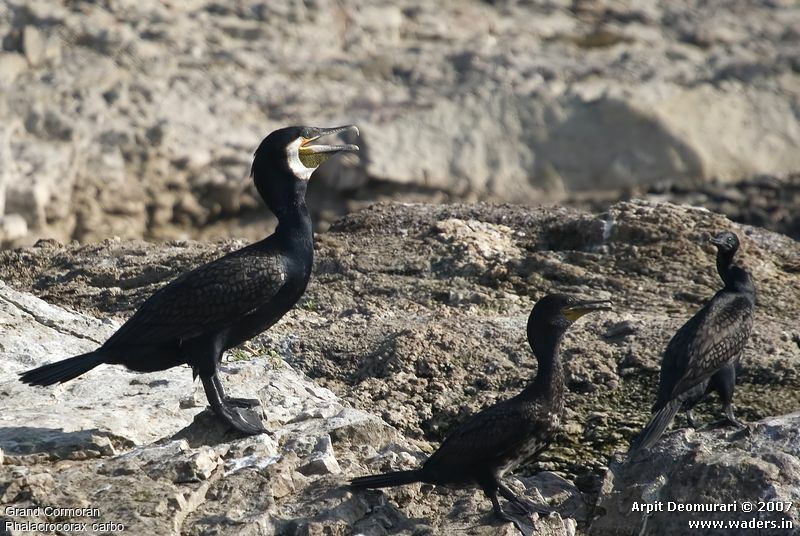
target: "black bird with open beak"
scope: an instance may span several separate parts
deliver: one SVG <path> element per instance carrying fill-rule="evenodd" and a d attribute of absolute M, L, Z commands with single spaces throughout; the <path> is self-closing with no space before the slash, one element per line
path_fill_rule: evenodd
<path fill-rule="evenodd" d="M 304 292 L 310 277 L 313 260 L 313 237 L 311 221 L 305 203 L 306 184 L 316 169 L 329 157 L 339 152 L 359 150 L 357 146 L 349 144 L 335 145 L 312 144 L 320 138 L 346 131 L 359 132 L 355 126 L 328 128 L 297 126 L 274 131 L 263 140 L 256 151 L 251 173 L 257 190 L 279 221 L 275 232 L 263 240 L 231 253 L 182 275 L 153 294 L 116 333 L 95 351 L 39 367 L 21 374 L 20 380 L 31 385 L 45 386 L 70 380 L 101 364 L 121 364 L 134 371 L 153 372 L 184 364 L 190 365 L 195 376 L 200 376 L 210 406 L 222 421 L 244 434 L 257 434 L 265 431 L 258 417 L 250 408 L 259 404 L 259 400 L 230 398 L 226 395 L 218 374 L 218 368 L 223 352 L 246 341 L 272 326 L 297 302 Z"/>

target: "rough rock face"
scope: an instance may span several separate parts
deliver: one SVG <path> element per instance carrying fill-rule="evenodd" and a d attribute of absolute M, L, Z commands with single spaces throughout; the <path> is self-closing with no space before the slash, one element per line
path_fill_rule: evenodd
<path fill-rule="evenodd" d="M 648 453 L 638 455 L 628 464 L 613 463 L 604 480 L 589 533 L 598 536 L 647 534 L 658 535 L 697 533 L 702 534 L 741 534 L 751 531 L 767 535 L 796 534 L 800 527 L 800 514 L 797 505 L 800 500 L 800 412 L 789 415 L 764 419 L 736 432 L 683 430 L 669 435 Z M 701 520 L 719 524 L 703 527 L 697 532 L 689 523 Z M 714 505 L 727 508 L 720 511 L 702 510 Z M 650 505 L 654 511 L 648 512 L 639 506 Z"/>
<path fill-rule="evenodd" d="M 510 485 L 555 507 L 561 516 L 536 522 L 560 535 L 586 531 L 606 467 L 643 425 L 655 391 L 660 354 L 672 334 L 720 285 L 707 239 L 722 228 L 736 231 L 743 242 L 739 260 L 752 271 L 758 288 L 756 328 L 743 358 L 735 401 L 740 419 L 761 422 L 747 428 L 766 449 L 772 418 L 800 409 L 800 245 L 786 236 L 733 223 L 706 210 L 667 204 L 619 203 L 600 216 L 570 209 L 483 205 L 378 205 L 343 219 L 316 239 L 315 270 L 302 302 L 267 333 L 228 355 L 224 380 L 238 396 L 260 396 L 271 435 L 256 441 L 224 437 L 203 412 L 192 424 L 205 401 L 186 368 L 146 376 L 103 366 L 62 387 L 34 390 L 15 381 L 16 371 L 87 349 L 102 340 L 156 288 L 179 273 L 239 246 L 242 242 L 151 244 L 118 240 L 82 246 L 43 241 L 37 247 L 0 252 L 2 335 L 0 367 L 0 448 L 3 452 L 1 503 L 55 503 L 62 479 L 80 500 L 101 504 L 78 490 L 95 485 L 109 520 L 124 519 L 147 533 L 151 516 L 188 534 L 240 533 L 347 533 L 349 525 L 367 534 L 428 533 L 513 534 L 512 526 L 492 524 L 487 502 L 478 491 L 442 491 L 419 485 L 352 497 L 338 486 L 347 476 L 415 466 L 458 421 L 497 399 L 515 394 L 537 368 L 524 337 L 526 317 L 535 298 L 554 290 L 612 299 L 615 311 L 583 317 L 568 334 L 563 347 L 568 386 L 566 429 L 537 465 L 512 477 Z M 689 434 L 692 444 L 730 440 L 731 460 L 741 451 L 758 460 L 761 455 L 731 431 Z M 700 424 L 720 418 L 715 402 L 699 406 Z M 144 481 L 151 492 L 118 491 L 139 489 Z M 731 478 L 744 477 L 732 465 Z"/>
<path fill-rule="evenodd" d="M 4 0 L 0 5 L 0 198 L 5 197 L 0 239 L 6 242 L 47 235 L 89 241 L 109 237 L 181 237 L 219 221 L 208 233 L 219 235 L 231 224 L 250 237 L 251 210 L 258 204 L 246 179 L 252 152 L 265 132 L 285 124 L 357 122 L 362 129 L 361 156 L 329 165 L 316 206 L 317 211 L 341 210 L 330 192 L 359 189 L 371 179 L 442 192 L 460 198 L 532 200 L 578 190 L 616 188 L 668 179 L 697 182 L 714 177 L 729 180 L 764 173 L 780 174 L 799 170 L 798 53 L 800 14 L 792 2 L 665 0 L 483 2 L 468 0 L 382 2 L 378 0 L 242 1 L 231 4 L 209 0 L 169 3 L 152 0 L 65 3 L 54 0 Z M 242 222 L 225 222 L 238 213 L 246 216 Z"/>
<path fill-rule="evenodd" d="M 275 356 L 238 354 L 221 370 L 232 393 L 259 397 L 269 434 L 241 439 L 227 434 L 204 407 L 203 389 L 193 386 L 187 369 L 142 375 L 106 365 L 75 381 L 49 389 L 31 389 L 16 381 L 16 372 L 88 349 L 113 331 L 113 323 L 73 313 L 4 285 L 0 287 L 0 319 L 3 325 L 3 343 L 0 353 L 0 397 L 4 401 L 0 421 L 0 534 L 12 536 L 32 531 L 38 534 L 97 534 L 126 532 L 158 535 L 259 534 L 270 535 L 351 534 L 400 534 L 441 533 L 456 529 L 466 534 L 493 536 L 516 534 L 516 529 L 494 523 L 487 512 L 487 501 L 476 492 L 457 496 L 455 508 L 446 494 L 427 501 L 418 486 L 404 493 L 418 517 L 410 517 L 375 491 L 353 496 L 344 486 L 348 475 L 362 474 L 378 462 L 416 464 L 420 453 L 381 419 L 351 407 L 325 388 L 316 385 Z M 581 496 L 573 484 L 547 473 L 517 483 L 534 491 L 534 498 L 564 504 L 573 516 Z M 576 520 L 555 515 L 537 523 L 546 535 L 563 536 L 575 534 Z M 45 508 L 84 509 L 78 514 L 45 512 Z M 9 525 L 13 523 L 37 523 L 34 529 Z M 66 529 L 55 524 L 67 522 L 79 525 Z"/>
<path fill-rule="evenodd" d="M 566 202 L 573 206 L 588 208 L 594 211 L 602 211 L 615 202 L 639 198 L 644 198 L 654 202 L 667 202 L 700 206 L 724 215 L 734 221 L 760 227 L 786 235 L 796 240 L 800 240 L 800 213 L 797 209 L 800 204 L 800 172 L 783 177 L 769 176 L 760 176 L 740 181 L 724 183 L 716 180 L 700 185 L 689 186 L 670 182 L 628 189 L 616 195 L 606 196 L 587 194 L 574 196 Z"/>

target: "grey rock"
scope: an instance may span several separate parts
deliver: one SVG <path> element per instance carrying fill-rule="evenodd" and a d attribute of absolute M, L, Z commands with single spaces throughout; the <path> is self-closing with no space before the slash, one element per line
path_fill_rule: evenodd
<path fill-rule="evenodd" d="M 298 468 L 299 472 L 307 476 L 337 474 L 342 471 L 336 459 L 333 449 L 330 436 L 326 436 L 320 437 L 315 446 L 308 462 Z"/>
<path fill-rule="evenodd" d="M 172 370 L 150 378 L 167 379 L 170 389 L 150 389 L 130 382 L 143 375 L 120 370 L 116 367 L 102 366 L 90 377 L 47 389 L 26 387 L 15 379 L 18 372 L 58 359 L 86 352 L 101 344 L 114 330 L 116 325 L 58 308 L 30 295 L 18 292 L 5 285 L 0 287 L 0 309 L 6 330 L 2 350 L 5 356 L 0 365 L 0 387 L 6 393 L 9 411 L 14 411 L 14 423 L 6 422 L 0 433 L 7 455 L 66 455 L 73 450 L 79 456 L 84 448 L 95 449 L 92 435 L 106 435 L 114 442 L 131 445 L 151 441 L 177 431 L 191 421 L 192 410 L 180 410 L 179 395 L 191 389 L 191 376 L 185 371 Z M 105 387 L 102 391 L 96 390 L 97 381 Z M 131 407 L 130 396 L 140 402 Z M 73 419 L 65 419 L 64 415 L 72 415 Z"/>
<path fill-rule="evenodd" d="M 763 534 L 786 534 L 786 526 L 798 526 L 800 519 L 796 509 L 786 507 L 800 500 L 800 412 L 749 423 L 745 429 L 734 431 L 728 429 L 682 430 L 668 435 L 649 452 L 637 454 L 628 464 L 613 463 L 604 479 L 589 535 L 649 534 L 660 535 L 685 533 L 690 521 L 704 520 L 723 523 L 760 521 Z M 743 529 L 734 527 L 719 532 L 725 534 L 739 534 Z"/>
<path fill-rule="evenodd" d="M 716 180 L 690 188 L 676 184 L 663 184 L 639 189 L 624 195 L 642 197 L 655 201 L 702 206 L 714 212 L 723 214 L 735 221 L 781 233 L 795 239 L 800 239 L 800 216 L 793 209 L 800 201 L 800 172 L 780 176 L 762 175 L 731 183 L 726 183 Z"/>
<path fill-rule="evenodd" d="M 795 282 L 800 250 L 797 241 L 763 229 L 735 224 L 718 214 L 687 206 L 638 202 L 616 204 L 601 216 L 573 209 L 490 205 L 379 204 L 348 216 L 317 237 L 314 276 L 302 302 L 266 333 L 224 357 L 222 379 L 233 396 L 257 397 L 268 434 L 252 438 L 234 437 L 205 409 L 205 398 L 186 367 L 155 374 L 135 374 L 113 366 L 100 367 L 62 386 L 36 390 L 18 383 L 16 374 L 29 367 L 94 348 L 166 280 L 242 245 L 244 241 L 151 243 L 118 239 L 84 246 L 43 240 L 35 247 L 0 251 L 0 373 L 0 445 L 5 459 L 0 468 L 0 502 L 17 505 L 54 504 L 97 506 L 105 520 L 121 522 L 137 533 L 228 534 L 305 534 L 309 532 L 516 534 L 512 525 L 496 523 L 480 490 L 445 490 L 417 484 L 394 489 L 353 493 L 344 486 L 349 477 L 418 466 L 455 424 L 486 405 L 517 392 L 537 368 L 524 337 L 525 320 L 535 298 L 554 290 L 612 299 L 616 309 L 601 316 L 582 318 L 562 344 L 568 376 L 566 427 L 536 465 L 509 477 L 509 485 L 527 498 L 556 510 L 559 515 L 535 520 L 540 531 L 563 535 L 587 531 L 601 477 L 643 424 L 653 399 L 660 353 L 674 332 L 719 285 L 707 239 L 717 229 L 734 229 L 742 239 L 741 261 L 752 270 L 759 289 L 758 330 L 743 358 L 736 400 L 737 414 L 749 422 L 753 450 L 731 430 L 679 431 L 666 437 L 688 437 L 686 456 L 728 456 L 724 474 L 734 483 L 759 467 L 776 489 L 795 485 L 785 451 L 765 452 L 770 439 L 792 445 L 795 436 L 781 436 L 765 417 L 795 411 L 799 406 L 800 348 L 795 340 L 800 291 Z M 719 419 L 716 403 L 697 408 L 701 424 Z M 604 338 L 613 325 L 633 324 L 634 332 Z M 503 266 L 503 271 L 476 271 L 470 266 Z M 660 487 L 653 485 L 640 492 L 656 496 Z M 450 300 L 455 293 L 480 299 Z M 787 468 L 786 482 L 773 467 Z"/>
<path fill-rule="evenodd" d="M 80 162 L 79 154 L 75 152 L 75 148 L 63 142 L 52 143 L 41 141 L 20 146 L 13 153 L 16 170 L 5 182 L 6 195 L 5 212 L 21 214 L 25 219 L 30 230 L 36 229 L 45 234 L 48 230 L 48 211 L 67 207 Z M 26 128 L 40 129 L 43 135 L 49 137 L 69 137 L 72 127 L 59 112 L 51 111 L 29 115 L 30 123 L 26 124 Z M 41 158 L 45 153 L 48 158 Z"/>
<path fill-rule="evenodd" d="M 211 449 L 201 449 L 191 457 L 181 469 L 177 476 L 177 482 L 194 482 L 208 480 L 214 472 L 222 463 L 222 461 L 217 453 Z"/>
<path fill-rule="evenodd" d="M 18 53 L 0 52 L 0 84 L 11 84 L 27 69 L 28 65 L 26 59 Z"/>
<path fill-rule="evenodd" d="M 58 344 L 62 352 L 76 353 L 98 343 L 92 337 L 102 338 L 113 326 L 56 307 L 2 285 L 2 322 L 10 331 L 2 347 L 4 368 L 0 374 L 0 385 L 7 399 L 0 429 L 0 442 L 5 455 L 2 465 L 3 479 L 11 483 L 3 488 L 3 502 L 25 504 L 30 500 L 43 501 L 57 492 L 72 496 L 71 502 L 88 501 L 87 492 L 100 486 L 108 492 L 92 496 L 92 506 L 101 510 L 101 522 L 122 522 L 129 530 L 148 531 L 157 523 L 180 530 L 186 519 L 219 492 L 217 488 L 262 471 L 286 456 L 282 447 L 268 435 L 220 442 L 219 437 L 210 445 L 195 444 L 201 437 L 210 438 L 215 429 L 206 422 L 203 430 L 194 427 L 189 416 L 171 420 L 165 412 L 180 416 L 178 401 L 180 392 L 189 388 L 188 382 L 161 380 L 167 375 L 132 375 L 118 369 L 96 370 L 84 377 L 85 389 L 75 385 L 54 388 L 57 406 L 43 404 L 44 389 L 17 390 L 16 372 L 53 355 L 44 344 Z M 309 382 L 285 365 L 273 371 L 252 361 L 227 371 L 233 393 L 239 384 L 265 384 L 267 409 L 280 423 L 274 433 L 285 443 L 303 443 L 307 438 L 320 437 L 309 454 L 290 464 L 289 472 L 276 477 L 276 497 L 291 495 L 303 477 L 292 477 L 293 467 L 305 467 L 310 475 L 339 473 L 329 431 L 349 429 L 356 434 L 360 423 L 381 422 L 376 418 L 350 408 L 348 413 L 334 394 Z M 136 504 L 148 504 L 151 515 L 143 519 L 135 515 Z M 137 422 L 134 407 L 139 405 L 153 422 Z M 124 397 L 111 393 L 118 388 L 139 390 Z M 71 464 L 50 468 L 49 461 L 71 459 Z M 163 442 L 175 431 L 187 437 Z M 113 398 L 121 402 L 109 412 Z M 94 385 L 104 385 L 102 392 L 90 388 Z M 147 392 L 158 398 L 149 403 Z M 31 340 L 43 343 L 31 349 Z M 159 382 L 138 378 L 159 377 Z M 132 412 L 121 408 L 124 402 Z M 232 501 L 226 508 L 237 507 Z"/>
<path fill-rule="evenodd" d="M 452 253 L 450 257 L 464 259 L 464 265 L 458 267 L 458 271 L 470 275 L 476 275 L 489 272 L 495 274 L 502 272 L 506 264 L 518 261 L 522 253 L 517 249 L 513 239 L 513 230 L 506 226 L 491 224 L 474 220 L 465 221 L 452 218 L 436 224 L 437 237 L 450 245 L 452 249 L 458 249 L 462 251 Z M 456 268 L 448 265 L 449 269 Z"/>
<path fill-rule="evenodd" d="M 17 179 L 18 172 L 11 148 L 11 140 L 20 123 L 16 122 L 5 126 L 0 137 L 0 216 L 6 214 L 6 194 L 7 184 L 12 181 Z"/>
<path fill-rule="evenodd" d="M 27 223 L 21 215 L 17 214 L 7 214 L 0 217 L 0 243 L 11 243 L 26 236 L 28 229 Z"/>
<path fill-rule="evenodd" d="M 29 64 L 34 67 L 38 66 L 44 61 L 46 52 L 46 40 L 39 29 L 34 26 L 25 26 L 22 31 L 22 49 Z"/>
<path fill-rule="evenodd" d="M 649 1 L 640 5 L 555 2 L 493 2 L 446 0 L 433 7 L 418 0 L 391 5 L 375 0 L 305 3 L 289 0 L 225 6 L 210 0 L 175 7 L 155 1 L 65 5 L 55 0 L 5 1 L 2 31 L 0 120 L 24 120 L 29 128 L 14 139 L 13 153 L 22 166 L 12 194 L 30 228 L 29 243 L 44 235 L 86 241 L 108 236 L 141 237 L 229 236 L 231 227 L 254 239 L 264 228 L 236 222 L 258 205 L 247 183 L 248 160 L 260 138 L 270 130 L 307 116 L 322 124 L 357 122 L 362 128 L 361 153 L 331 160 L 318 174 L 319 215 L 342 214 L 357 199 L 382 197 L 387 190 L 401 196 L 437 195 L 444 198 L 541 202 L 580 192 L 642 186 L 665 180 L 697 185 L 713 178 L 729 181 L 766 173 L 779 175 L 798 170 L 796 28 L 800 22 L 791 2 L 729 4 L 723 0 Z M 182 205 L 173 219 L 173 195 Z M 123 171 L 125 182 L 107 181 Z M 308 35 L 314 35 L 315 51 L 307 46 Z"/>

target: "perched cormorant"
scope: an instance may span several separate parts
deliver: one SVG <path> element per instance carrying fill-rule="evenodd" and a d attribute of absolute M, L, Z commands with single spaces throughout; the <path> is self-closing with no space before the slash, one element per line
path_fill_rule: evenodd
<path fill-rule="evenodd" d="M 278 321 L 301 297 L 309 281 L 313 258 L 313 238 L 311 222 L 305 202 L 307 183 L 315 169 L 335 152 L 359 150 L 356 145 L 311 145 L 317 138 L 350 130 L 359 133 L 355 126 L 324 128 L 296 126 L 273 131 L 262 141 L 255 153 L 251 173 L 257 190 L 278 221 L 275 233 L 263 240 L 231 253 L 182 275 L 156 292 L 99 348 L 91 352 L 39 367 L 21 374 L 20 380 L 31 385 L 45 386 L 70 380 L 103 363 L 123 365 L 134 371 L 147 372 L 163 370 L 182 364 L 191 365 L 195 378 L 199 375 L 212 410 L 225 422 L 246 435 L 265 431 L 257 415 L 245 408 L 257 405 L 258 401 L 226 397 L 217 369 L 224 351 L 252 338 Z"/>
<path fill-rule="evenodd" d="M 734 264 L 733 259 L 739 246 L 738 236 L 731 232 L 722 232 L 710 240 L 717 248 L 716 266 L 724 285 L 711 300 L 677 331 L 670 341 L 663 355 L 657 400 L 652 409 L 652 418 L 631 446 L 631 453 L 654 445 L 681 409 L 685 410 L 690 424 L 694 426 L 692 408 L 709 393 L 715 391 L 721 396 L 727 421 L 734 425 L 742 425 L 734 416 L 732 401 L 736 374 L 735 367 L 751 333 L 755 303 L 755 290 L 751 275 L 744 269 Z"/>
<path fill-rule="evenodd" d="M 538 361 L 537 375 L 520 394 L 482 410 L 457 427 L 420 468 L 357 478 L 351 481 L 351 487 L 356 489 L 389 487 L 418 482 L 448 486 L 478 485 L 492 502 L 494 512 L 499 519 L 516 523 L 501 507 L 497 496 L 498 492 L 519 509 L 529 513 L 542 510 L 516 496 L 501 480 L 506 473 L 533 461 L 549 444 L 560 427 L 564 406 L 564 375 L 558 349 L 563 336 L 572 323 L 584 314 L 597 310 L 611 309 L 608 301 L 580 301 L 572 297 L 560 294 L 550 294 L 538 301 L 531 311 L 527 325 L 527 337 L 532 350 Z"/>

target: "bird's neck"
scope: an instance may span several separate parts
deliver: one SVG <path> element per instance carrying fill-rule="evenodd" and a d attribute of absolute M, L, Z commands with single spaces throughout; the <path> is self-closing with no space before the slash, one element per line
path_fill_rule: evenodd
<path fill-rule="evenodd" d="M 560 347 L 562 335 L 540 339 L 532 339 L 531 347 L 538 362 L 538 367 L 536 375 L 529 385 L 522 391 L 522 396 L 526 398 L 543 398 L 557 404 L 563 395 L 564 387 L 564 374 L 563 367 L 560 357 Z"/>
<path fill-rule="evenodd" d="M 734 264 L 733 259 L 736 252 L 718 252 L 717 257 L 717 269 L 720 276 L 725 285 L 725 290 L 753 294 L 755 292 L 752 279 L 746 270 Z"/>
<path fill-rule="evenodd" d="M 717 270 L 719 275 L 724 283 L 729 284 L 732 276 L 733 260 L 735 252 L 718 251 L 716 259 Z"/>
<path fill-rule="evenodd" d="M 312 224 L 305 201 L 304 196 L 298 196 L 293 199 L 291 203 L 282 205 L 277 210 L 273 208 L 274 213 L 278 219 L 278 223 L 275 234 L 281 241 L 310 250 L 313 250 L 313 237 Z"/>

